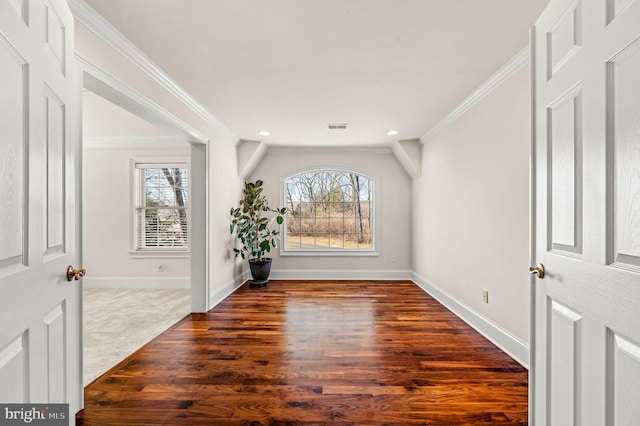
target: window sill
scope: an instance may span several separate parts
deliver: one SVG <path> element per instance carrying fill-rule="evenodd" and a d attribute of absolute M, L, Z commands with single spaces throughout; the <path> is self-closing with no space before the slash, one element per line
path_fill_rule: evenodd
<path fill-rule="evenodd" d="M 187 259 L 190 258 L 190 251 L 157 251 L 146 250 L 142 251 L 129 251 L 129 256 L 132 258 L 153 258 L 157 259 L 164 258 L 176 258 L 174 259 L 183 258 Z"/>

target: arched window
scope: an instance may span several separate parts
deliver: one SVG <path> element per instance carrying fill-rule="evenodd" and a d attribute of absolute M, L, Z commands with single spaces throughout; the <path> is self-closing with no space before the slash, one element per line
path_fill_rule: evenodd
<path fill-rule="evenodd" d="M 308 171 L 285 178 L 284 183 L 285 204 L 288 210 L 284 235 L 283 253 L 318 252 L 375 252 L 374 223 L 375 219 L 374 196 L 374 182 L 372 178 L 350 170 L 330 169 Z"/>

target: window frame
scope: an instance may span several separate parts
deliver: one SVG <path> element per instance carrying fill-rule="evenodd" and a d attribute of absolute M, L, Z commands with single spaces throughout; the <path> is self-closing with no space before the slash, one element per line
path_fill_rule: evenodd
<path fill-rule="evenodd" d="M 190 185 L 191 175 L 190 158 L 183 156 L 160 156 L 156 157 L 135 157 L 130 159 L 130 231 L 129 254 L 131 258 L 189 258 L 191 253 L 191 234 L 192 230 L 191 223 L 191 189 Z M 148 168 L 183 168 L 187 170 L 187 198 L 189 201 L 186 207 L 188 228 L 187 244 L 187 248 L 172 247 L 138 248 L 138 237 L 140 230 L 138 227 L 138 217 L 137 213 L 138 205 L 138 201 L 141 196 L 140 192 L 144 186 L 137 188 L 137 175 L 142 172 L 140 170 Z"/>
<path fill-rule="evenodd" d="M 380 231 L 379 208 L 379 180 L 377 176 L 369 172 L 358 168 L 347 166 L 317 166 L 299 169 L 281 176 L 280 189 L 280 205 L 286 208 L 287 204 L 286 189 L 287 181 L 293 177 L 307 173 L 322 171 L 336 171 L 355 174 L 370 179 L 373 187 L 372 193 L 373 215 L 373 224 L 371 228 L 372 234 L 372 247 L 369 249 L 350 249 L 328 248 L 317 249 L 287 248 L 287 223 L 289 215 L 285 215 L 282 227 L 280 246 L 279 252 L 280 256 L 309 256 L 328 257 L 332 256 L 341 257 L 370 257 L 379 256 L 378 243 Z"/>

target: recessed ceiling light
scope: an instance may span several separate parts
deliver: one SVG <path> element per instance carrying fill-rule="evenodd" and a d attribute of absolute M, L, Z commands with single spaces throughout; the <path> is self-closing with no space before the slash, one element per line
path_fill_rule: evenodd
<path fill-rule="evenodd" d="M 260 131 L 257 133 L 262 136 L 268 136 L 272 134 L 268 131 L 264 130 Z"/>
<path fill-rule="evenodd" d="M 388 130 L 386 134 L 390 136 L 393 136 L 399 134 L 399 131 L 397 130 Z"/>

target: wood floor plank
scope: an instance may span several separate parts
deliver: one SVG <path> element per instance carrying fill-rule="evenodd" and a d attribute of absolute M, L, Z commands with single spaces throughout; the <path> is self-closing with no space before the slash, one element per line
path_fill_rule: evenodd
<path fill-rule="evenodd" d="M 317 425 L 343 424 L 356 425 L 527 425 L 527 371 L 415 285 L 407 281 L 271 281 L 266 288 L 252 289 L 245 285 L 208 313 L 190 315 L 85 388 L 85 409 L 77 415 L 77 425 Z"/>

